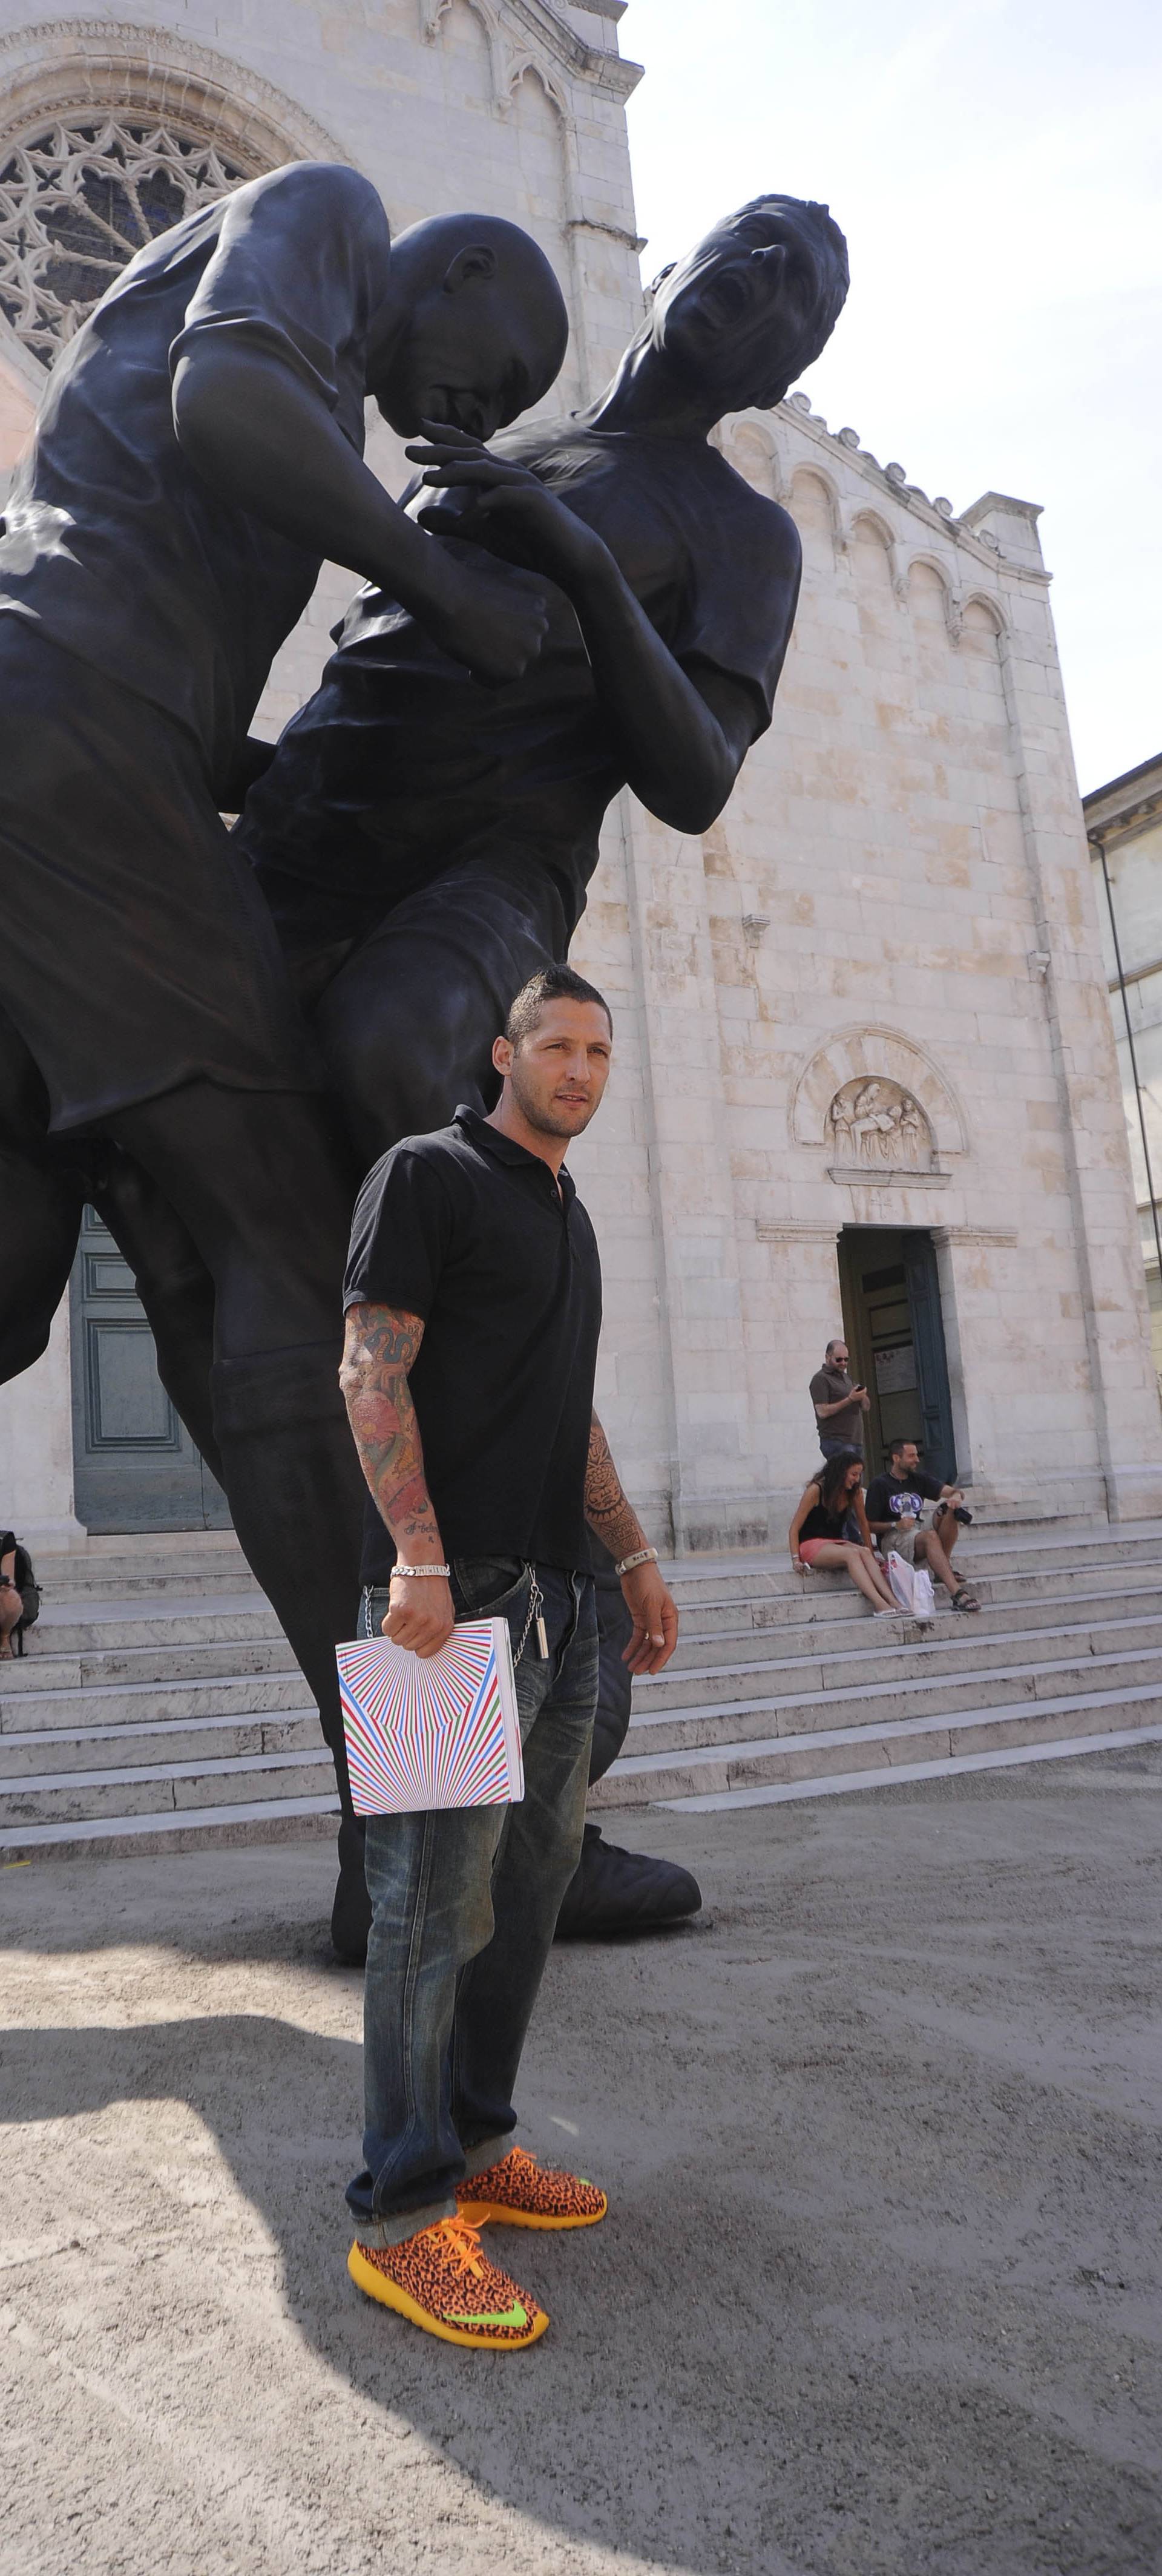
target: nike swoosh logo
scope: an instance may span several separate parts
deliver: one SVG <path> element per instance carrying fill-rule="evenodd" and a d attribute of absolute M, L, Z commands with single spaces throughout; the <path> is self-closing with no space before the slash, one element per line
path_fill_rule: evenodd
<path fill-rule="evenodd" d="M 529 2322 L 526 2310 L 521 2302 L 515 2301 L 506 2312 L 446 2312 L 447 2322 L 467 2326 L 485 2326 L 523 2328 Z"/>

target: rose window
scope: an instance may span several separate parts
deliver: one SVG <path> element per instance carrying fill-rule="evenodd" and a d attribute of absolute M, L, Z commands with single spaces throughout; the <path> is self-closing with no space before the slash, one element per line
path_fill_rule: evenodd
<path fill-rule="evenodd" d="M 48 367 L 137 250 L 190 213 L 254 174 L 206 142 L 187 138 L 156 124 L 97 115 L 91 120 L 52 124 L 12 149 L 0 168 L 0 306 L 23 343 Z"/>

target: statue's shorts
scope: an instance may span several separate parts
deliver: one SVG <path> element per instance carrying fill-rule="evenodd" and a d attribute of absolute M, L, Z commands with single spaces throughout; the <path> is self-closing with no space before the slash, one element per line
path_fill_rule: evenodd
<path fill-rule="evenodd" d="M 177 721 L 45 638 L 23 617 L 0 614 L 0 1005 L 28 1049 L 46 1085 L 54 1131 L 97 1125 L 110 1114 L 202 1076 L 235 1090 L 316 1090 L 322 1076 L 294 997 L 273 925 L 249 866 L 217 813 L 199 744 Z"/>

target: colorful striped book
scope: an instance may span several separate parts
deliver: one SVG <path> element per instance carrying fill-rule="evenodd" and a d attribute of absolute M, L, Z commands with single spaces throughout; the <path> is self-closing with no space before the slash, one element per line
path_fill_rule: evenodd
<path fill-rule="evenodd" d="M 355 1812 L 374 1815 L 500 1804 L 524 1798 L 524 1778 L 510 1632 L 504 1618 L 469 1620 L 458 1624 L 444 1649 L 426 1659 L 381 1637 L 338 1645 L 337 1656 L 348 1764 Z"/>

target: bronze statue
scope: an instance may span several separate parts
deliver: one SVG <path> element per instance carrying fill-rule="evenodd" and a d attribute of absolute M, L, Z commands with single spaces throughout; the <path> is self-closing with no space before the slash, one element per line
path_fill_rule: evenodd
<path fill-rule="evenodd" d="M 728 218 L 656 282 L 650 312 L 604 394 L 583 413 L 511 429 L 485 450 L 463 436 L 408 451 L 424 465 L 407 507 L 466 566 L 484 545 L 522 582 L 533 569 L 546 581 L 550 624 L 539 655 L 516 680 L 485 692 L 434 645 L 396 598 L 370 585 L 354 601 L 318 691 L 285 731 L 270 767 L 249 795 L 237 837 L 251 857 L 365 1165 L 400 1136 L 441 1126 L 459 1101 L 490 1099 L 490 1046 L 515 990 L 544 963 L 565 957 L 597 857 L 599 827 L 608 803 L 627 782 L 652 812 L 689 834 L 703 831 L 725 806 L 747 750 L 767 725 L 792 626 L 800 574 L 799 535 L 786 511 L 754 491 L 707 441 L 724 412 L 775 403 L 826 343 L 847 291 L 844 239 L 824 208 L 772 195 Z"/>
<path fill-rule="evenodd" d="M 301 163 L 250 183 L 151 242 L 130 264 L 59 359 L 8 506 L 0 554 L 1 777 L 0 1119 L 0 1375 L 12 1375 L 38 1354 L 72 1263 L 83 1196 L 121 1183 L 126 1250 L 142 1206 L 168 1286 L 158 1359 L 171 1393 L 225 1485 L 239 1539 L 313 1683 L 343 1775 L 332 1639 L 349 1631 L 362 1485 L 336 1383 L 341 1326 L 337 1295 L 353 1177 L 263 899 L 219 809 L 236 809 L 252 766 L 246 731 L 276 651 L 299 617 L 326 557 L 391 586 L 440 645 L 492 683 L 514 679 L 539 649 L 547 617 L 537 581 L 518 591 L 481 556 L 459 563 L 402 513 L 361 460 L 367 396 L 405 436 L 433 418 L 484 439 L 541 396 L 557 375 L 568 339 L 565 306 L 548 260 L 514 224 L 456 215 L 413 226 L 393 246 L 378 193 L 350 168 Z"/>
<path fill-rule="evenodd" d="M 777 402 L 827 342 L 847 290 L 846 246 L 825 208 L 774 195 L 742 208 L 657 281 L 650 312 L 605 394 L 582 414 L 519 428 L 484 446 L 492 422 L 430 426 L 407 519 L 463 580 L 486 568 L 519 619 L 535 594 L 540 650 L 484 688 L 392 582 L 371 581 L 353 604 L 322 682 L 252 786 L 233 842 L 236 861 L 249 858 L 325 1064 L 333 1106 L 363 1168 L 398 1137 L 446 1123 L 459 1100 L 490 1100 L 490 1047 L 514 993 L 538 967 L 563 956 L 583 907 L 605 806 L 627 782 L 656 814 L 685 832 L 703 831 L 723 809 L 749 746 L 767 726 L 797 602 L 801 552 L 792 520 L 743 481 L 707 439 L 724 413 Z M 350 1631 L 358 1555 L 349 1514 L 311 1488 L 312 1411 L 326 1412 L 322 1373 L 299 1372 L 286 1345 L 262 1381 L 271 1393 L 241 1537 L 315 1687 L 333 1744 L 326 1687 L 333 1639 Z M 210 1291 L 203 1245 L 139 1121 L 103 1174 L 103 1210 L 136 1272 L 168 1390 L 234 1500 L 240 1444 L 220 1440 L 230 1382 L 208 1339 L 221 1288 Z M 350 1166 L 337 1138 L 327 1189 L 302 1191 L 283 1162 L 277 1179 L 309 1221 L 309 1295 L 339 1298 Z M 293 1566 L 313 1569 L 293 1623 L 263 1565 L 264 1462 L 276 1455 L 307 1539 Z M 349 1867 L 335 1927 L 358 1923 L 354 1826 L 339 1841 Z M 236 1250 L 243 1270 L 253 1257 L 244 1226 Z M 232 1151 L 219 1122 L 214 1147 Z"/>

